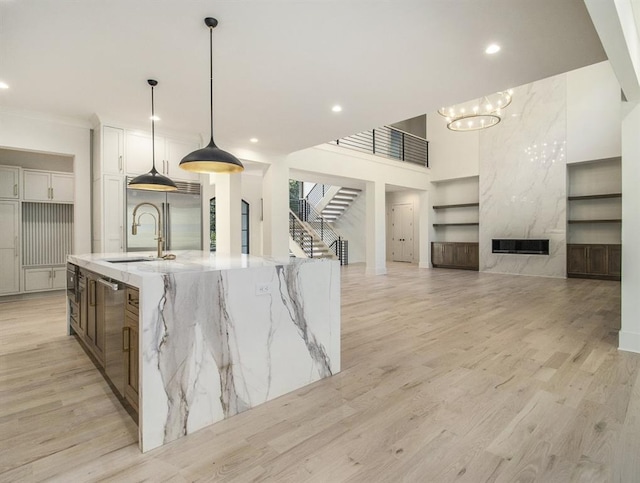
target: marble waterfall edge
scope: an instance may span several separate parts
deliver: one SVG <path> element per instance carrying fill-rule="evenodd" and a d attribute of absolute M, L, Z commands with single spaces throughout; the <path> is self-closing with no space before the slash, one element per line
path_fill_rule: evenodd
<path fill-rule="evenodd" d="M 142 450 L 146 451 L 340 371 L 340 284 L 338 263 L 333 261 L 299 261 L 287 264 L 248 269 L 224 270 L 195 273 L 170 273 L 146 282 L 141 294 L 142 354 L 141 429 Z M 268 293 L 257 295 L 257 286 L 268 287 Z"/>

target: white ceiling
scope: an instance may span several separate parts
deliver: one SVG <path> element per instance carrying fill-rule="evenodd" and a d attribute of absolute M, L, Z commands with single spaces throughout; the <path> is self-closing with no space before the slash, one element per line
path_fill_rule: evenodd
<path fill-rule="evenodd" d="M 146 79 L 157 78 L 156 111 L 161 118 L 157 130 L 187 134 L 208 133 L 208 31 L 203 22 L 205 16 L 215 16 L 221 23 L 214 31 L 215 139 L 223 149 L 256 149 L 268 153 L 287 153 L 373 127 L 431 112 L 444 105 L 515 86 L 601 61 L 606 58 L 582 0 L 429 0 L 413 1 L 311 0 L 213 1 L 139 0 L 0 0 L 0 78 L 12 87 L 0 92 L 0 106 L 86 119 L 93 114 L 129 125 L 149 129 L 150 94 Z M 500 42 L 503 51 L 491 58 L 483 52 L 489 42 Z M 345 109 L 338 115 L 330 108 L 338 102 Z M 261 139 L 255 147 L 248 142 L 252 136 Z"/>

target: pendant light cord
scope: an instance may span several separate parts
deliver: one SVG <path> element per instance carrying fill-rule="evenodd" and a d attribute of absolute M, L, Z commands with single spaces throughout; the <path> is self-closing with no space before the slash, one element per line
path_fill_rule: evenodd
<path fill-rule="evenodd" d="M 210 119 L 210 127 L 211 141 L 213 141 L 213 62 L 212 43 L 212 39 L 213 27 L 209 27 L 210 31 Z"/>
<path fill-rule="evenodd" d="M 152 162 L 153 170 L 156 171 L 155 164 L 155 123 L 154 100 L 154 87 L 152 84 L 151 89 L 152 111 L 152 117 L 151 115 L 152 125 Z"/>

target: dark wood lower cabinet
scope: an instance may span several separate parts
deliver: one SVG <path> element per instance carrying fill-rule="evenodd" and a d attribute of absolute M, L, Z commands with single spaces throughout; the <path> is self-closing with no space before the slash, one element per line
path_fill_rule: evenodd
<path fill-rule="evenodd" d="M 122 338 L 123 336 L 123 357 L 125 382 L 124 387 L 124 396 L 137 413 L 139 410 L 139 310 L 139 293 L 137 289 L 128 286 L 125 290 L 125 317 Z"/>
<path fill-rule="evenodd" d="M 431 242 L 431 257 L 432 265 L 437 268 L 448 268 L 472 270 L 478 271 L 479 267 L 479 247 L 478 243 L 459 242 Z"/>
<path fill-rule="evenodd" d="M 621 276 L 621 245 L 601 244 L 567 244 L 567 276 L 573 278 L 588 278 L 610 280 L 620 280 Z"/>

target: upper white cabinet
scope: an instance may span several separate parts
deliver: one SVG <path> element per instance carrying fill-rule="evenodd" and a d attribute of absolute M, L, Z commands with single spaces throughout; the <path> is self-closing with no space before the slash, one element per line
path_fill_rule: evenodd
<path fill-rule="evenodd" d="M 147 134 L 134 131 L 126 131 L 126 172 L 130 175 L 137 175 L 146 173 L 150 171 L 152 166 L 152 147 L 151 136 Z M 164 174 L 163 169 L 162 157 L 164 153 L 164 138 L 155 135 L 155 150 L 156 168 L 159 173 Z"/>
<path fill-rule="evenodd" d="M 124 163 L 124 130 L 119 128 L 115 128 L 108 126 L 104 126 L 102 134 L 103 135 L 102 146 L 103 150 L 102 155 L 102 173 L 115 175 L 120 174 L 124 174 L 125 170 Z"/>
<path fill-rule="evenodd" d="M 164 174 L 172 178 L 188 181 L 199 182 L 199 174 L 187 171 L 179 167 L 180 161 L 188 154 L 198 149 L 199 148 L 198 144 L 175 140 L 166 138 L 165 143 L 164 160 L 166 164 L 166 171 Z"/>
<path fill-rule="evenodd" d="M 20 168 L 8 166 L 0 166 L 0 199 L 19 199 L 19 176 Z"/>
<path fill-rule="evenodd" d="M 69 174 L 25 169 L 23 172 L 23 200 L 30 201 L 64 203 L 73 203 L 74 199 L 74 176 Z"/>
<path fill-rule="evenodd" d="M 198 148 L 197 144 L 166 138 L 159 136 L 155 136 L 155 165 L 158 172 L 175 180 L 199 182 L 199 174 L 186 171 L 180 168 L 179 164 L 183 157 Z M 127 131 L 125 136 L 126 142 L 126 172 L 130 175 L 144 174 L 151 170 L 153 155 L 152 150 L 151 135 L 134 131 Z"/>

